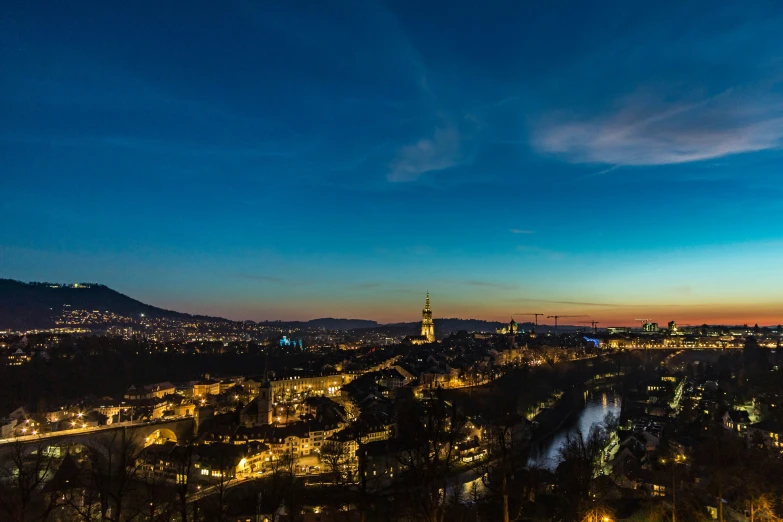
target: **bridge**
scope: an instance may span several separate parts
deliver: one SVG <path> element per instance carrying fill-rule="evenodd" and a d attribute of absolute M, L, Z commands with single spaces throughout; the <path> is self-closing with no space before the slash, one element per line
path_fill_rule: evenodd
<path fill-rule="evenodd" d="M 4 439 L 0 439 L 0 456 L 23 444 L 25 452 L 32 452 L 42 447 L 64 447 L 79 445 L 105 452 L 109 450 L 108 444 L 115 440 L 132 441 L 133 444 L 145 447 L 151 444 L 169 441 L 177 441 L 190 439 L 195 435 L 196 421 L 193 417 L 182 417 L 171 419 L 160 419 L 148 422 L 130 422 L 116 423 L 105 426 L 78 428 L 47 433 Z"/>
<path fill-rule="evenodd" d="M 699 344 L 690 344 L 677 346 L 673 345 L 645 344 L 634 344 L 630 345 L 623 345 L 622 348 L 628 350 L 710 350 L 731 350 L 742 349 L 742 346 L 734 345 Z"/>

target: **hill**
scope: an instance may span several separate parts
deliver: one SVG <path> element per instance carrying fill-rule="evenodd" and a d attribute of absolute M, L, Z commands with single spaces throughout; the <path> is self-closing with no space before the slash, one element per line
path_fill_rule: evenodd
<path fill-rule="evenodd" d="M 67 304 L 73 309 L 106 311 L 125 316 L 138 316 L 142 314 L 149 317 L 160 318 L 177 318 L 181 319 L 193 317 L 206 318 L 163 309 L 146 304 L 118 292 L 104 285 L 90 283 L 69 285 L 64 285 L 53 283 L 28 283 L 7 279 L 0 279 L 0 329 L 11 329 L 22 330 L 55 327 L 55 321 Z M 208 318 L 216 320 L 225 320 L 217 318 Z"/>
<path fill-rule="evenodd" d="M 143 314 L 150 318 L 197 319 L 232 322 L 226 319 L 206 316 L 196 316 L 148 305 L 101 284 L 92 283 L 66 284 L 33 282 L 29 283 L 8 279 L 0 279 L 0 329 L 25 330 L 51 328 L 56 326 L 56 319 L 61 316 L 64 309 L 110 312 L 122 316 L 137 317 Z M 294 328 L 323 328 L 331 330 L 377 331 L 391 336 L 404 335 L 418 335 L 420 327 L 420 322 L 381 324 L 371 320 L 338 318 L 320 318 L 307 321 L 285 321 L 261 322 L 253 324 L 272 324 Z M 434 320 L 438 337 L 461 331 L 493 332 L 498 328 L 504 327 L 505 323 L 472 319 L 442 318 Z"/>
<path fill-rule="evenodd" d="M 319 328 L 324 328 L 328 330 L 348 330 L 370 328 L 376 327 L 380 325 L 376 321 L 360 319 L 346 319 L 324 318 L 310 320 L 305 323 L 307 326 Z"/>

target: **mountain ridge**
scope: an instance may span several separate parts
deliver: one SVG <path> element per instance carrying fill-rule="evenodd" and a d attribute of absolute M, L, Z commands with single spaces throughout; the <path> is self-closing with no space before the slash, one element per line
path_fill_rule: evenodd
<path fill-rule="evenodd" d="M 74 283 L 26 282 L 0 277 L 0 329 L 25 330 L 53 328 L 64 307 L 68 306 L 73 310 L 106 311 L 129 317 L 143 315 L 153 318 L 194 319 L 236 323 L 275 324 L 291 326 L 323 328 L 331 330 L 414 329 L 420 324 L 416 321 L 384 324 L 369 319 L 328 317 L 302 321 L 237 321 L 215 316 L 190 314 L 166 309 L 147 304 L 100 283 Z M 492 331 L 506 323 L 474 319 L 434 318 L 435 323 L 440 332 L 453 332 L 461 330 Z"/>

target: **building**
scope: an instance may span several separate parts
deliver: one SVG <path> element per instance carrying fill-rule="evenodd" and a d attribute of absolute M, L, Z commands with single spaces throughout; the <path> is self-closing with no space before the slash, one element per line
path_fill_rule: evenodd
<path fill-rule="evenodd" d="M 631 333 L 632 329 L 629 327 L 607 327 L 606 330 L 608 334 L 627 334 Z"/>
<path fill-rule="evenodd" d="M 171 382 L 165 382 L 140 386 L 132 385 L 125 393 L 125 399 L 134 400 L 142 399 L 161 398 L 166 395 L 175 394 L 176 388 Z"/>
<path fill-rule="evenodd" d="M 7 418 L 3 419 L 0 419 L 0 438 L 5 439 L 10 437 L 13 435 L 14 429 L 17 424 L 17 419 L 13 418 Z"/>
<path fill-rule="evenodd" d="M 642 331 L 646 333 L 655 333 L 659 331 L 659 327 L 658 323 L 652 322 L 645 322 L 642 327 Z"/>
<path fill-rule="evenodd" d="M 769 419 L 750 425 L 750 433 L 759 441 L 768 447 L 783 451 L 783 424 L 777 422 L 773 419 Z"/>
<path fill-rule="evenodd" d="M 744 410 L 728 410 L 723 416 L 722 420 L 725 429 L 741 433 L 745 433 L 750 425 L 750 421 L 748 413 Z"/>
<path fill-rule="evenodd" d="M 266 425 L 250 427 L 242 426 L 237 428 L 231 438 L 234 445 L 252 442 L 264 442 L 268 447 L 268 451 L 273 455 L 278 457 L 285 454 L 290 454 L 296 457 L 303 457 L 309 455 L 317 454 L 325 440 L 339 431 L 341 425 L 324 425 L 317 422 L 296 422 L 284 426 Z"/>
<path fill-rule="evenodd" d="M 272 397 L 275 402 L 283 401 L 315 395 L 333 396 L 338 395 L 341 387 L 351 380 L 351 376 L 347 374 L 332 374 L 330 375 L 297 375 L 286 378 L 280 378 L 270 381 Z"/>
<path fill-rule="evenodd" d="M 404 470 L 402 455 L 404 454 L 403 448 L 396 439 L 388 439 L 371 442 L 364 445 L 360 455 L 357 455 L 359 468 L 359 472 L 373 489 L 382 487 L 385 484 L 394 479 L 395 475 L 399 476 Z"/>
<path fill-rule="evenodd" d="M 500 328 L 495 331 L 499 334 L 506 335 L 516 335 L 518 332 L 518 324 L 512 317 L 509 324 L 507 327 Z"/>
<path fill-rule="evenodd" d="M 426 293 L 425 307 L 422 312 L 422 316 L 421 337 L 424 337 L 428 343 L 435 342 L 435 334 L 434 325 L 432 317 L 432 311 L 430 305 L 430 301 L 429 292 Z"/>
<path fill-rule="evenodd" d="M 521 347 L 514 345 L 501 350 L 497 350 L 493 349 L 489 351 L 489 355 L 494 359 L 496 365 L 500 366 L 521 364 L 526 348 L 527 347 Z"/>
<path fill-rule="evenodd" d="M 247 405 L 243 410 L 241 416 L 241 421 L 244 426 L 250 427 L 258 425 L 267 425 L 272 424 L 274 407 L 273 409 L 272 387 L 268 379 L 257 388 L 258 395 L 251 401 Z"/>
<path fill-rule="evenodd" d="M 432 317 L 432 312 L 430 302 L 429 292 L 427 291 L 424 309 L 422 311 L 422 317 L 421 332 L 420 336 L 411 338 L 411 342 L 415 344 L 435 343 L 435 336 L 434 323 Z"/>
<path fill-rule="evenodd" d="M 31 361 L 31 356 L 22 350 L 22 348 L 19 348 L 15 351 L 7 355 L 7 366 L 20 366 Z"/>
<path fill-rule="evenodd" d="M 193 398 L 200 398 L 205 397 L 211 395 L 219 395 L 220 393 L 221 385 L 220 381 L 209 379 L 202 382 L 194 383 L 193 388 Z"/>

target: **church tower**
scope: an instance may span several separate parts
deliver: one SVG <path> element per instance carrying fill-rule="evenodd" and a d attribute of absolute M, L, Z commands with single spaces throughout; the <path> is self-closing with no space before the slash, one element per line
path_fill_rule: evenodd
<path fill-rule="evenodd" d="M 429 291 L 426 295 L 425 307 L 422 312 L 421 338 L 426 338 L 426 342 L 430 343 L 435 342 L 434 324 L 432 318 L 432 311 L 430 305 Z"/>
<path fill-rule="evenodd" d="M 259 388 L 259 392 L 257 398 L 258 413 L 257 424 L 272 424 L 273 412 L 272 391 L 271 385 L 268 379 L 266 379 Z"/>

